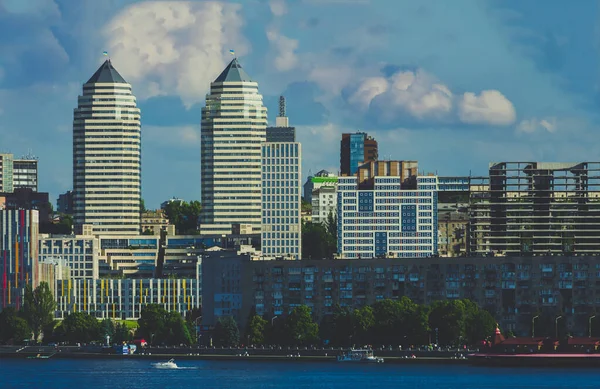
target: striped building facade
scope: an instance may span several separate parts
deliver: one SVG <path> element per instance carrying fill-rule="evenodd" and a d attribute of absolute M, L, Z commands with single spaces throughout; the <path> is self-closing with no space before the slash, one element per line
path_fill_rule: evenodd
<path fill-rule="evenodd" d="M 78 107 L 74 110 L 73 133 L 73 187 L 74 221 L 76 233 L 100 235 L 138 235 L 140 230 L 141 175 L 141 144 L 140 111 L 136 104 L 136 99 L 132 92 L 131 87 L 107 60 L 83 86 L 83 93 L 78 99 Z"/>
<path fill-rule="evenodd" d="M 39 215 L 37 210 L 0 210 L 0 309 L 11 306 L 18 309 L 22 306 L 24 293 L 26 285 L 31 284 L 34 288 L 39 284 L 38 267 L 38 237 Z"/>
<path fill-rule="evenodd" d="M 57 280 L 55 291 L 57 304 L 56 319 L 62 319 L 72 312 L 84 312 L 101 319 L 108 318 L 112 319 L 133 320 L 139 319 L 141 311 L 146 304 L 160 304 L 168 311 L 176 311 L 182 314 L 201 306 L 200 280 L 194 279 L 69 279 L 67 280 Z"/>

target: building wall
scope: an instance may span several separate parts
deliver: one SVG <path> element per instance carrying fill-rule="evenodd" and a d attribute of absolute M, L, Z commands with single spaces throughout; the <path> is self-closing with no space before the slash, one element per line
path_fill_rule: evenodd
<path fill-rule="evenodd" d="M 312 202 L 312 222 L 317 223 L 326 223 L 329 214 L 337 215 L 337 185 L 334 186 L 323 186 L 313 191 Z"/>
<path fill-rule="evenodd" d="M 0 192 L 9 193 L 13 191 L 13 160 L 14 158 L 13 154 L 5 153 L 0 155 Z"/>
<path fill-rule="evenodd" d="M 86 83 L 83 87 L 83 93 L 78 98 L 78 107 L 74 110 L 73 131 L 73 177 L 74 217 L 75 231 L 80 234 L 84 225 L 91 225 L 94 235 L 136 235 L 140 233 L 141 169 L 141 145 L 140 112 L 131 89 L 131 85 L 126 83 Z"/>
<path fill-rule="evenodd" d="M 38 264 L 38 232 L 39 218 L 37 210 L 0 210 L 0 310 L 5 307 L 13 306 L 18 309 L 22 306 L 25 287 L 28 284 L 35 288 L 39 285 Z"/>
<path fill-rule="evenodd" d="M 38 192 L 38 161 L 34 156 L 29 158 L 17 159 L 13 160 L 13 184 L 14 188 L 29 188 L 34 192 Z"/>
<path fill-rule="evenodd" d="M 372 258 L 384 256 L 407 257 L 427 257 L 438 253 L 437 242 L 437 180 L 436 176 L 417 177 L 416 189 L 403 189 L 401 177 L 397 176 L 372 176 L 373 185 L 372 189 L 359 189 L 358 177 L 340 177 L 338 187 L 338 255 L 347 258 Z"/>
<path fill-rule="evenodd" d="M 138 320 L 144 306 L 148 304 L 159 304 L 169 311 L 176 311 L 182 314 L 201 306 L 201 299 L 199 281 L 195 279 L 171 279 L 95 279 L 91 280 L 79 279 L 57 280 L 56 285 L 57 303 L 56 318 L 62 319 L 72 312 L 84 312 L 92 315 L 100 319 L 104 318 L 130 320 Z"/>
<path fill-rule="evenodd" d="M 342 134 L 340 154 L 340 175 L 347 176 L 356 174 L 358 168 L 361 164 L 370 161 L 378 160 L 378 145 L 376 140 L 365 133 L 359 133 L 347 134 Z"/>
<path fill-rule="evenodd" d="M 202 110 L 201 141 L 201 197 L 202 206 L 200 233 L 231 233 L 231 223 L 252 224 L 257 232 L 261 229 L 261 144 L 266 142 L 267 110 L 264 106 L 256 82 L 240 81 L 238 82 L 211 82 L 210 91 L 206 98 L 206 105 Z M 243 115 L 237 114 L 243 110 Z"/>
<path fill-rule="evenodd" d="M 469 299 L 490 312 L 504 330 L 512 330 L 517 336 L 531 336 L 531 320 L 536 315 L 564 315 L 570 334 L 587 336 L 588 321 L 600 303 L 600 266 L 595 256 L 570 256 L 417 258 L 353 260 L 253 261 L 245 257 L 221 257 L 203 258 L 203 280 L 211 284 L 202 291 L 205 304 L 203 324 L 214 325 L 219 310 L 213 301 L 222 301 L 227 294 L 241 294 L 241 303 L 237 303 L 231 312 L 243 327 L 247 321 L 248 316 L 254 309 L 269 320 L 274 316 L 282 317 L 299 304 L 311 307 L 317 321 L 332 313 L 336 304 L 350 308 L 357 308 L 385 299 L 399 299 L 405 296 L 420 304 L 430 304 L 438 300 Z"/>
<path fill-rule="evenodd" d="M 54 260 L 60 260 L 63 264 L 71 269 L 71 274 L 73 278 L 82 279 L 94 279 L 99 277 L 98 255 L 100 251 L 99 240 L 93 236 L 66 236 L 56 237 L 47 235 L 40 237 L 39 250 L 39 259 L 43 261 Z"/>
<path fill-rule="evenodd" d="M 301 163 L 302 159 L 300 142 L 282 142 L 280 143 L 265 143 L 262 147 L 262 215 L 261 238 L 262 255 L 272 258 L 279 257 L 290 257 L 296 259 L 301 259 L 301 181 Z"/>

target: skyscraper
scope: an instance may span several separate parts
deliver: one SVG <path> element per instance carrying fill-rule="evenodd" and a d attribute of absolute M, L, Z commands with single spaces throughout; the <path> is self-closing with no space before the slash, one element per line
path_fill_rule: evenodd
<path fill-rule="evenodd" d="M 30 154 L 19 159 L 15 159 L 13 154 L 9 153 L 5 153 L 0 155 L 0 192 L 5 193 L 12 193 L 14 189 L 23 188 L 31 189 L 33 192 L 37 192 L 38 188 L 38 159 Z"/>
<path fill-rule="evenodd" d="M 140 111 L 136 104 L 136 100 L 130 86 L 107 59 L 83 86 L 83 93 L 78 99 L 78 107 L 74 110 L 73 133 L 73 196 L 75 229 L 77 233 L 91 233 L 97 235 L 122 234 L 140 234 L 141 166 L 141 144 Z"/>
<path fill-rule="evenodd" d="M 235 57 L 211 84 L 210 91 L 206 98 L 206 105 L 202 110 L 201 137 L 201 190 L 202 212 L 200 218 L 200 229 L 202 234 L 231 234 L 231 224 L 251 225 L 254 232 L 259 232 L 261 223 L 261 144 L 266 141 L 267 109 L 263 106 L 262 97 L 258 91 L 258 83 L 252 80 L 242 68 Z"/>
<path fill-rule="evenodd" d="M 267 258 L 286 257 L 296 259 L 301 259 L 301 159 L 301 144 L 295 140 L 295 133 L 293 127 L 289 127 L 288 119 L 285 115 L 285 100 L 280 98 L 280 114 L 276 123 L 276 127 L 268 127 L 266 136 L 267 142 L 262 145 L 262 213 L 261 246 L 263 256 Z"/>
<path fill-rule="evenodd" d="M 371 161 L 376 161 L 378 158 L 378 143 L 373 137 L 369 136 L 366 133 L 358 132 L 357 133 L 351 134 L 346 133 L 342 134 L 340 157 L 340 175 L 347 176 L 356 174 L 359 166 L 363 163 Z"/>

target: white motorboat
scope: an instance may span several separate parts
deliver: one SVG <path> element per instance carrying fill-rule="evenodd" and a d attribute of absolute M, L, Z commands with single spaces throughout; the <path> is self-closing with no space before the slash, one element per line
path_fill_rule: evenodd
<path fill-rule="evenodd" d="M 350 362 L 373 363 L 384 363 L 384 358 L 374 356 L 373 351 L 368 349 L 353 349 L 343 353 L 342 355 L 338 355 L 337 360 L 339 362 Z"/>
<path fill-rule="evenodd" d="M 163 369 L 178 369 L 178 367 L 174 361 L 174 359 L 170 359 L 170 360 L 166 362 L 161 362 L 155 363 L 152 365 L 156 368 Z"/>

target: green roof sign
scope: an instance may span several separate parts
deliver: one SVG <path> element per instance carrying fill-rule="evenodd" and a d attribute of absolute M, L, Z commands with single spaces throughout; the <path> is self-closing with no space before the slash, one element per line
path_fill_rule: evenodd
<path fill-rule="evenodd" d="M 338 177 L 312 177 L 311 180 L 314 183 L 337 183 L 338 181 Z"/>

